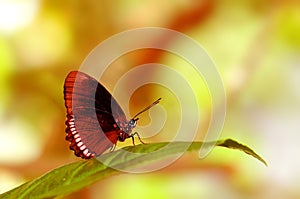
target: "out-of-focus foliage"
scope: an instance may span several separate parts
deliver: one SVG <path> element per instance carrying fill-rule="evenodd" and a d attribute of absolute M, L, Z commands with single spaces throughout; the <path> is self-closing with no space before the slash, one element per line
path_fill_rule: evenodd
<path fill-rule="evenodd" d="M 207 51 L 214 60 L 224 81 L 228 100 L 227 115 L 222 137 L 232 137 L 253 147 L 264 156 L 270 165 L 267 169 L 242 156 L 217 149 L 207 158 L 202 161 L 194 161 L 186 155 L 172 165 L 158 172 L 145 175 L 120 175 L 98 183 L 85 190 L 69 197 L 96 198 L 100 195 L 104 198 L 132 198 L 133 195 L 145 198 L 219 198 L 225 196 L 229 198 L 298 198 L 300 194 L 298 184 L 300 177 L 300 161 L 298 157 L 299 145 L 300 63 L 300 2 L 295 0 L 281 1 L 262 0 L 228 1 L 195 0 L 137 1 L 92 1 L 81 3 L 77 1 L 63 1 L 37 0 L 19 1 L 0 1 L 0 192 L 4 192 L 28 180 L 36 177 L 58 166 L 77 160 L 68 148 L 64 132 L 65 111 L 63 97 L 63 84 L 66 74 L 71 70 L 77 69 L 91 50 L 102 41 L 115 34 L 128 29 L 149 26 L 165 27 L 182 32 L 199 42 Z M 124 72 L 140 64 L 152 62 L 163 63 L 180 71 L 185 75 L 185 63 L 177 58 L 161 51 L 146 50 L 130 53 L 117 60 L 107 72 L 103 80 L 109 88 L 113 86 Z M 131 101 L 132 115 L 146 104 L 150 104 L 154 96 L 164 94 L 166 98 L 162 104 L 169 114 L 166 124 L 167 131 L 145 141 L 149 142 L 169 140 L 172 135 L 164 133 L 172 131 L 177 120 L 178 108 L 177 99 L 165 89 L 147 86 L 134 93 Z M 210 115 L 210 106 L 209 93 L 202 82 L 203 92 L 200 96 L 203 115 L 197 140 L 203 137 L 201 133 L 207 129 Z M 146 115 L 139 124 L 146 124 L 150 120 Z M 115 71 L 115 65 L 122 67 Z M 116 186 L 121 190 L 116 192 Z M 123 144 L 130 145 L 130 141 Z"/>

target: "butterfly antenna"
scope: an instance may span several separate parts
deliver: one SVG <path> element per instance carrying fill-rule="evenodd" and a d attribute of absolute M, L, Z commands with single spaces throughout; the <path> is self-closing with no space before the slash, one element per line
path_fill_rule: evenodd
<path fill-rule="evenodd" d="M 137 116 L 146 111 L 155 105 L 158 104 L 161 99 L 160 97 L 159 99 L 158 99 L 152 103 L 152 104 L 145 108 L 134 116 L 133 118 L 134 120 Z"/>

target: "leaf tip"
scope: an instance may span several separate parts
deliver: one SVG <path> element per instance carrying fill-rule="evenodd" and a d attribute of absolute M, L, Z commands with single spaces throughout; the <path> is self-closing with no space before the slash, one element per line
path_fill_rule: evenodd
<path fill-rule="evenodd" d="M 255 158 L 261 162 L 267 167 L 268 167 L 268 165 L 266 161 L 260 156 L 250 148 L 248 146 L 241 144 L 236 141 L 232 139 L 227 139 L 218 142 L 217 145 L 220 146 L 233 149 L 237 149 L 244 152 L 245 153 L 249 155 L 250 155 Z"/>

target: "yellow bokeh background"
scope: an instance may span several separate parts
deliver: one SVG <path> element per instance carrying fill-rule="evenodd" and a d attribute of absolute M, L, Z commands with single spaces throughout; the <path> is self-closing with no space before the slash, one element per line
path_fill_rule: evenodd
<path fill-rule="evenodd" d="M 120 1 L 94 1 L 82 2 L 74 1 L 26 0 L 2 0 L 0 6 L 0 194 L 57 167 L 78 160 L 68 148 L 68 144 L 65 140 L 65 110 L 63 96 L 63 81 L 69 71 L 78 69 L 85 58 L 100 42 L 117 33 L 134 28 L 153 26 L 172 29 L 186 34 L 201 44 L 214 61 L 222 77 L 227 97 L 227 114 L 221 138 L 230 137 L 248 145 L 265 158 L 270 166 L 266 168 L 254 159 L 239 152 L 216 148 L 204 159 L 199 160 L 196 152 L 187 154 L 168 167 L 156 172 L 144 174 L 122 174 L 106 179 L 64 198 L 237 198 L 283 198 L 290 199 L 299 198 L 300 162 L 298 157 L 300 133 L 300 5 L 299 1 L 242 0 L 210 0 Z M 112 87 L 125 72 L 141 64 L 153 62 L 165 64 L 177 70 L 188 79 L 189 75 L 189 65 L 178 57 L 159 50 L 143 50 L 127 54 L 113 63 L 103 80 L 108 87 Z M 149 85 L 138 90 L 132 97 L 130 105 L 131 116 L 163 94 L 162 105 L 169 115 L 165 129 L 161 134 L 147 139 L 148 143 L 168 140 L 176 126 L 180 112 L 176 97 L 166 89 Z M 202 112 L 198 140 L 202 139 L 209 122 L 211 105 L 208 91 L 203 82 L 190 78 L 193 87 L 199 86 L 202 91 L 197 97 Z M 140 124 L 147 124 L 150 120 L 146 113 Z M 122 145 L 131 145 L 130 140 Z"/>

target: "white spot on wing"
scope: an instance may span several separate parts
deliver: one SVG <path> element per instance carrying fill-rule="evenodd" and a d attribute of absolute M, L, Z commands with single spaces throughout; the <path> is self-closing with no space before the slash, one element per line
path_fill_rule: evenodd
<path fill-rule="evenodd" d="M 88 149 L 85 149 L 83 152 L 84 155 L 87 155 L 89 153 Z"/>

